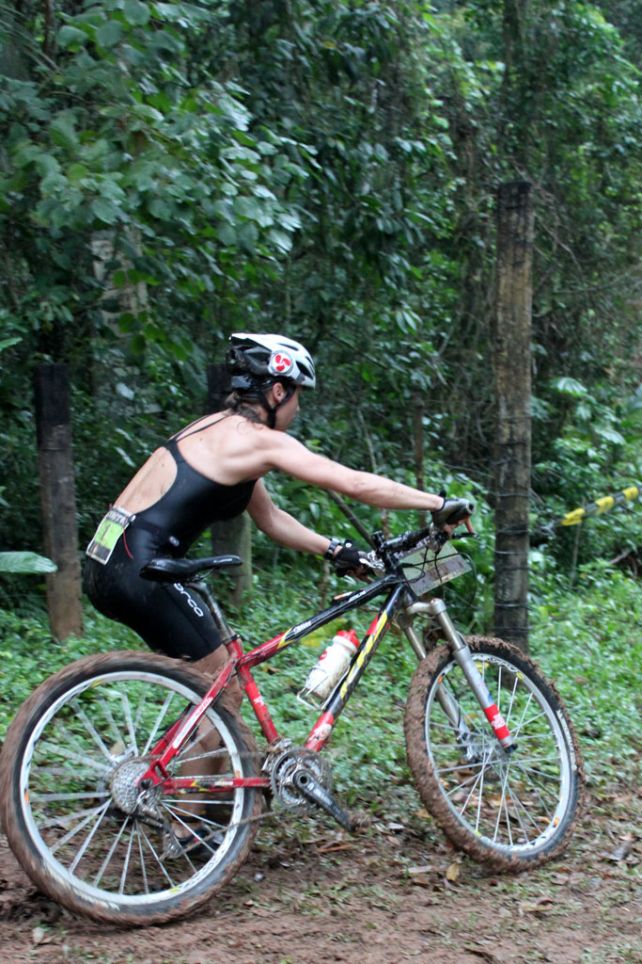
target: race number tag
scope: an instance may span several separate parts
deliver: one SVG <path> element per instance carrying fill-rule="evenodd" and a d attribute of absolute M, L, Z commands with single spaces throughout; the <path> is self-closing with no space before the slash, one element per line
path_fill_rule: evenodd
<path fill-rule="evenodd" d="M 91 558 L 104 565 L 108 562 L 118 541 L 133 518 L 132 514 L 116 507 L 109 510 L 100 523 L 93 538 L 87 547 L 86 554 Z"/>

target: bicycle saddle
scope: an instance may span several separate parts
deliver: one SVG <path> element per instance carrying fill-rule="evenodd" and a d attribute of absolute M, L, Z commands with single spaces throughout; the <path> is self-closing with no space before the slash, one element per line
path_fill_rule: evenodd
<path fill-rule="evenodd" d="M 155 558 L 149 561 L 140 571 L 140 576 L 147 579 L 164 582 L 173 582 L 190 580 L 203 573 L 224 568 L 230 566 L 237 566 L 242 564 L 241 558 L 235 555 L 223 555 L 219 556 L 196 559 Z"/>

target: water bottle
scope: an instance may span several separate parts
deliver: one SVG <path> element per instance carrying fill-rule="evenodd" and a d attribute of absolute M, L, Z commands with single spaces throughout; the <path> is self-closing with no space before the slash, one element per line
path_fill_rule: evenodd
<path fill-rule="evenodd" d="M 309 674 L 301 692 L 305 697 L 314 697 L 321 701 L 325 700 L 346 671 L 359 645 L 359 639 L 354 629 L 338 631 L 331 643 L 322 653 L 318 661 Z"/>

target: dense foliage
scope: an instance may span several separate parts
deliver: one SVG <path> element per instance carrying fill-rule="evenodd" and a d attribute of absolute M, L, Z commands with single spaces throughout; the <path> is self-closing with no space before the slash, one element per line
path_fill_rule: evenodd
<path fill-rule="evenodd" d="M 534 328 L 534 526 L 545 523 L 575 505 L 642 477 L 639 322 L 641 183 L 639 40 L 632 3 L 570 0 L 441 0 L 432 6 L 419 0 L 282 0 L 169 3 L 140 0 L 65 0 L 59 5 L 4 0 L 0 7 L 0 320 L 0 434 L 5 472 L 1 493 L 0 545 L 41 551 L 31 380 L 38 362 L 66 360 L 71 369 L 81 539 L 85 541 L 98 514 L 157 440 L 204 408 L 206 363 L 221 359 L 230 330 L 285 330 L 302 338 L 318 357 L 322 389 L 301 420 L 300 433 L 310 444 L 350 464 L 486 495 L 493 471 L 492 348 L 495 189 L 504 180 L 527 177 L 534 186 L 536 221 Z M 638 513 L 613 513 L 574 541 L 559 538 L 548 548 L 565 568 L 599 554 L 612 558 L 641 543 Z M 333 519 L 331 505 L 288 479 L 273 480 L 275 494 L 305 519 Z M 259 564 L 269 564 L 273 553 L 259 541 Z"/>

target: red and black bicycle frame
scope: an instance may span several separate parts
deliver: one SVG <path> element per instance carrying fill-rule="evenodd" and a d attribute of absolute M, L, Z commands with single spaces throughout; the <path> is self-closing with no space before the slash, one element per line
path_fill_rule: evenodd
<path fill-rule="evenodd" d="M 268 744 L 277 745 L 281 738 L 252 674 L 253 669 L 324 625 L 384 593 L 389 593 L 386 601 L 361 641 L 347 672 L 324 703 L 323 711 L 313 726 L 305 743 L 305 749 L 317 752 L 326 744 L 340 715 L 355 689 L 408 590 L 405 581 L 395 574 L 389 574 L 360 589 L 337 596 L 331 606 L 246 653 L 239 635 L 233 636 L 225 643 L 230 659 L 215 679 L 201 702 L 179 717 L 153 748 L 151 754 L 153 761 L 139 783 L 142 789 L 161 783 L 168 789 L 190 789 L 196 787 L 216 794 L 235 787 L 269 787 L 269 777 L 244 778 L 239 777 L 209 779 L 207 787 L 193 777 L 169 777 L 168 766 L 194 731 L 209 708 L 225 688 L 235 672 L 249 701 Z M 203 594 L 203 586 L 197 588 Z"/>

